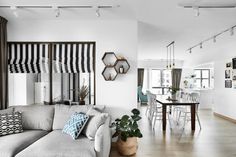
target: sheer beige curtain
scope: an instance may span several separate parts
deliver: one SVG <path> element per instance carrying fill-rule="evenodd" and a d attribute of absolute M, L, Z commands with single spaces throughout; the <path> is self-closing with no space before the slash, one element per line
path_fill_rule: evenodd
<path fill-rule="evenodd" d="M 8 63 L 7 46 L 7 20 L 4 18 L 0 16 L 0 110 L 2 109 L 6 109 L 8 106 Z"/>

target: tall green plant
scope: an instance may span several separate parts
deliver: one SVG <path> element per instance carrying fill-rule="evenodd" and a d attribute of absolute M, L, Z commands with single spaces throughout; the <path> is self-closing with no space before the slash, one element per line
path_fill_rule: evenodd
<path fill-rule="evenodd" d="M 135 137 L 142 138 L 143 136 L 140 130 L 137 122 L 141 119 L 140 115 L 140 111 L 138 109 L 134 109 L 131 111 L 133 115 L 129 116 L 127 115 L 123 115 L 119 120 L 119 118 L 115 120 L 116 121 L 112 123 L 111 127 L 115 127 L 116 129 L 116 131 L 113 137 L 120 136 L 120 137 L 122 141 L 126 141 L 128 137 Z"/>
<path fill-rule="evenodd" d="M 172 95 L 177 93 L 180 89 L 181 88 L 169 87 L 169 91 Z"/>
<path fill-rule="evenodd" d="M 84 85 L 79 89 L 79 95 L 80 101 L 84 101 L 86 97 L 89 93 L 89 89 L 88 86 Z"/>

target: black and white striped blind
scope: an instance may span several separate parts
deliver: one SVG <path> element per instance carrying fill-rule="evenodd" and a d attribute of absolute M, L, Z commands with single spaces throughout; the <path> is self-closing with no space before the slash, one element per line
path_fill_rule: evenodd
<path fill-rule="evenodd" d="M 94 71 L 94 45 L 93 43 L 61 43 L 59 44 L 54 44 L 53 59 L 53 72 L 56 73 L 89 73 Z"/>
<path fill-rule="evenodd" d="M 87 43 L 79 42 L 75 43 L 52 43 L 52 73 L 90 73 L 94 71 L 94 64 L 95 44 L 91 42 L 92 43 Z M 11 73 L 49 73 L 49 43 L 12 43 L 8 43 L 9 57 L 9 69 Z"/>
<path fill-rule="evenodd" d="M 30 43 L 8 43 L 8 47 L 9 57 L 8 61 L 9 67 L 9 71 L 12 73 L 48 73 L 49 71 L 49 67 L 48 48 L 49 48 L 48 44 Z"/>

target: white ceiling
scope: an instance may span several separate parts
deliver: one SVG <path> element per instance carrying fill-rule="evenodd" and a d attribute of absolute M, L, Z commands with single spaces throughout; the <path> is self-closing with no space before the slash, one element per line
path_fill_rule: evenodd
<path fill-rule="evenodd" d="M 120 5 L 120 8 L 106 9 L 101 10 L 101 17 L 97 19 L 94 9 L 62 9 L 60 19 L 73 19 L 77 20 L 82 19 L 97 20 L 104 19 L 108 20 L 133 19 L 138 21 L 139 52 L 138 55 L 139 59 L 161 59 L 166 57 L 166 45 L 170 42 L 174 40 L 176 41 L 176 54 L 178 59 L 187 59 L 188 55 L 186 51 L 188 48 L 213 35 L 236 24 L 236 9 L 200 9 L 200 16 L 195 18 L 193 9 L 185 9 L 177 5 L 184 0 L 79 0 L 22 0 L 1 0 L 0 5 L 94 5 L 92 6 L 101 5 Z M 47 9 L 22 9 L 18 11 L 19 19 L 56 19 L 53 10 Z M 236 4 L 236 0 L 188 0 L 187 2 L 211 4 L 212 3 L 220 5 L 231 4 Z M 9 9 L 0 9 L 0 15 L 4 16 L 9 20 L 13 20 L 16 18 Z"/>

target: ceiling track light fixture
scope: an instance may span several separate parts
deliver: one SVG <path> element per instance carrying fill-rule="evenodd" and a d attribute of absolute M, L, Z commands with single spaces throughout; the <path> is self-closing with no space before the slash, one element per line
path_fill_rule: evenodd
<path fill-rule="evenodd" d="M 100 8 L 98 7 L 96 7 L 96 11 L 94 12 L 96 12 L 96 16 L 99 17 L 101 16 L 100 12 Z"/>
<path fill-rule="evenodd" d="M 195 17 L 201 16 L 200 15 L 200 11 L 198 6 L 194 6 L 196 7 L 193 7 L 193 9 L 195 12 Z"/>
<path fill-rule="evenodd" d="M 96 7 L 89 5 L 74 5 L 70 6 L 66 5 L 60 6 L 37 6 L 39 5 L 31 6 L 24 6 L 20 5 L 22 6 L 0 6 L 0 8 L 9 8 L 13 10 L 13 13 L 17 18 L 18 16 L 17 10 L 20 9 L 53 9 L 55 12 L 55 16 L 58 17 L 61 15 L 61 9 L 94 9 L 95 7 L 96 11 L 96 16 L 99 17 L 101 16 L 100 11 L 100 9 L 109 9 L 118 8 L 121 6 L 119 5 L 104 5 L 94 6 Z"/>
<path fill-rule="evenodd" d="M 17 11 L 17 7 L 15 6 L 10 6 L 10 10 L 11 9 L 14 16 L 17 17 L 19 16 Z"/>
<path fill-rule="evenodd" d="M 199 3 L 197 7 L 203 9 L 225 9 L 236 8 L 236 5 L 201 5 Z M 194 5 L 195 4 L 191 5 L 179 4 L 179 6 L 187 9 L 196 7 L 196 4 Z"/>
<path fill-rule="evenodd" d="M 234 28 L 233 26 L 230 30 L 230 35 L 233 36 L 234 34 Z"/>
<path fill-rule="evenodd" d="M 192 48 L 190 48 L 189 51 L 190 55 L 192 52 Z"/>
<path fill-rule="evenodd" d="M 222 5 L 222 3 L 214 2 L 207 3 L 209 4 L 199 1 L 198 3 L 197 0 L 195 0 L 196 2 L 182 2 L 177 5 L 186 9 L 193 9 L 195 11 L 195 15 L 197 18 L 200 14 L 200 10 L 198 9 L 227 9 L 236 8 L 236 6 L 235 2 L 233 3 L 230 2 L 227 4 Z"/>
<path fill-rule="evenodd" d="M 55 8 L 55 6 L 39 5 L 18 5 L 20 6 L 15 6 L 14 7 L 18 8 L 19 9 L 51 9 Z M 87 9 L 92 9 L 95 7 L 91 5 L 60 5 L 62 6 L 57 6 L 57 8 L 62 9 L 84 9 L 82 8 Z M 119 5 L 99 5 L 97 6 L 96 7 L 96 8 L 105 9 L 119 8 L 121 6 Z M 6 6 L 5 5 L 3 6 L 0 5 L 0 8 L 12 8 L 13 6 Z"/>
<path fill-rule="evenodd" d="M 216 36 L 213 37 L 213 42 L 216 43 Z"/>
<path fill-rule="evenodd" d="M 201 50 L 203 48 L 202 44 L 203 45 L 201 42 L 200 45 L 199 43 Z"/>
<path fill-rule="evenodd" d="M 53 9 L 55 13 L 55 17 L 58 18 L 60 15 L 60 8 L 59 10 L 58 6 L 53 6 L 52 9 Z"/>
<path fill-rule="evenodd" d="M 206 41 L 207 42 L 211 40 L 213 40 L 214 43 L 216 43 L 216 37 L 217 37 L 227 32 L 230 32 L 230 35 L 233 36 L 234 34 L 234 29 L 236 26 L 236 25 L 233 26 L 227 29 L 222 31 L 219 33 L 213 36 L 202 41 L 198 44 L 195 45 L 188 49 L 186 50 L 190 52 L 188 53 L 192 53 L 192 49 L 193 49 L 199 46 L 202 50 L 203 47 L 203 45 Z"/>

